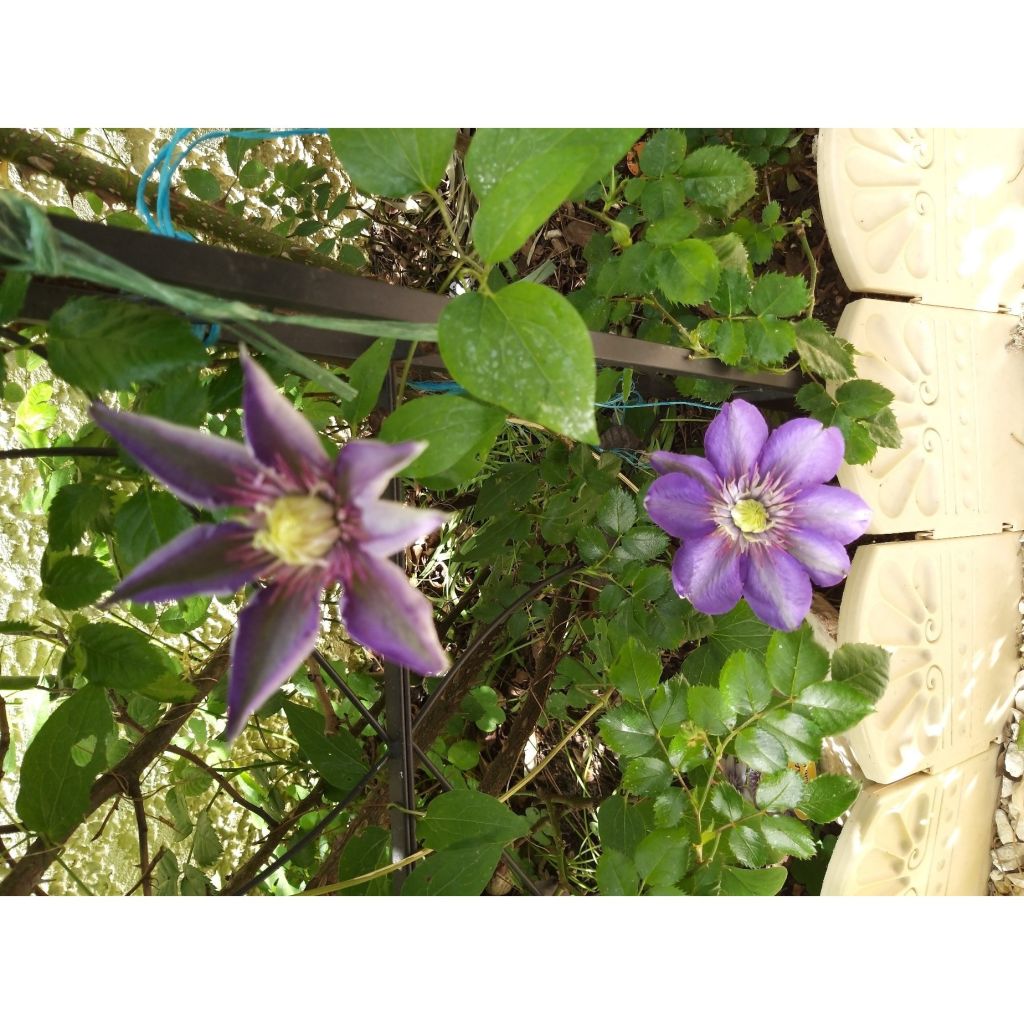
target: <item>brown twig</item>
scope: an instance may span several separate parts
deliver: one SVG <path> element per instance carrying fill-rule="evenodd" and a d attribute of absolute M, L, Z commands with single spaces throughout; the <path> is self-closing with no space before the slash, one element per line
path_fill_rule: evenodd
<path fill-rule="evenodd" d="M 263 819 L 269 826 L 274 827 L 279 824 L 278 819 L 263 808 L 246 798 L 234 787 L 232 783 L 214 768 L 193 752 L 171 743 L 167 748 L 167 753 L 174 754 L 191 762 L 215 780 L 224 791 L 241 806 Z"/>
<path fill-rule="evenodd" d="M 336 735 L 340 727 L 340 721 L 334 709 L 328 692 L 324 684 L 319 667 L 314 659 L 310 659 L 306 665 L 315 688 L 318 700 L 325 719 L 325 726 L 324 731 L 326 736 Z"/>
<path fill-rule="evenodd" d="M 149 864 L 148 837 L 148 827 L 144 802 L 142 794 L 140 781 L 137 776 L 127 781 L 128 792 L 133 804 L 138 835 L 139 853 L 139 869 L 141 873 L 141 882 L 144 896 L 152 896 L 152 885 L 150 871 L 146 869 Z"/>
<path fill-rule="evenodd" d="M 165 846 L 161 846 L 152 860 L 146 868 L 140 878 L 124 895 L 130 896 L 141 886 L 147 885 L 157 865 L 161 860 L 167 851 Z"/>

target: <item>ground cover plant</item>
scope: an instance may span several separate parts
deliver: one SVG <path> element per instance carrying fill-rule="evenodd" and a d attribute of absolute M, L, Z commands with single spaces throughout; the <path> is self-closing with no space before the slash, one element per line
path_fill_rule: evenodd
<path fill-rule="evenodd" d="M 62 237 L 22 194 L 40 172 L 60 181 L 79 216 L 144 230 L 148 207 L 134 208 L 139 179 L 116 136 L 2 131 L 0 197 L 0 342 L 14 443 L 3 461 L 32 473 L 15 513 L 46 525 L 33 602 L 0 623 L 7 672 L 0 680 L 0 892 L 440 894 L 762 894 L 814 890 L 857 783 L 817 769 L 823 742 L 869 715 L 887 683 L 887 653 L 861 644 L 825 650 L 806 621 L 815 586 L 834 603 L 869 515 L 861 500 L 831 483 L 841 460 L 860 464 L 900 442 L 886 389 L 856 377 L 852 351 L 826 321 L 836 283 L 821 263 L 820 228 L 805 199 L 810 135 L 791 129 L 334 129 L 289 154 L 256 132 L 218 133 L 181 163 L 163 211 L 205 241 L 423 288 L 452 297 L 435 324 L 345 323 L 368 336 L 366 352 L 344 369 L 317 364 L 282 347 L 259 325 L 289 316 L 159 285 Z M 742 370 L 806 375 L 793 407 L 720 379 L 676 378 L 674 397 L 651 398 L 629 368 L 596 366 L 590 330 L 661 342 Z M 391 849 L 392 804 L 375 717 L 383 713 L 385 661 L 408 669 L 415 742 L 432 766 L 417 773 L 416 850 Z M 81 278 L 108 291 L 74 299 L 41 324 L 23 314 L 32 278 Z M 416 356 L 437 351 L 444 370 L 424 370 Z"/>

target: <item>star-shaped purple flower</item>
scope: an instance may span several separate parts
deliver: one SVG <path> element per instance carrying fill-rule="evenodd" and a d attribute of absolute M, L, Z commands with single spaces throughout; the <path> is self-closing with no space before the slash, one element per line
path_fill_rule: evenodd
<path fill-rule="evenodd" d="M 790 631 L 798 628 L 811 608 L 811 581 L 824 587 L 840 582 L 849 573 L 850 561 L 844 546 L 864 534 L 870 520 L 870 509 L 858 496 L 837 486 L 823 486 L 836 475 L 845 450 L 841 431 L 808 418 L 790 420 L 770 434 L 765 419 L 755 407 L 740 399 L 725 404 L 705 432 L 705 458 L 660 451 L 651 454 L 652 467 L 661 475 L 649 488 L 644 504 L 652 520 L 669 534 L 684 541 L 674 558 L 672 574 L 676 591 L 702 613 L 727 613 L 744 596 L 757 616 L 774 628 Z"/>
<path fill-rule="evenodd" d="M 260 577 L 270 582 L 243 607 L 232 642 L 227 737 L 234 740 L 250 717 L 310 654 L 320 629 L 322 590 L 338 580 L 342 582 L 341 618 L 353 639 L 389 659 L 424 675 L 442 674 L 449 664 L 435 632 L 430 604 L 387 557 L 437 529 L 447 518 L 443 513 L 409 507 L 380 498 L 391 477 L 424 450 L 423 442 L 390 444 L 369 440 L 350 440 L 332 463 L 308 421 L 279 393 L 270 377 L 243 351 L 245 444 L 142 415 L 114 411 L 97 402 L 91 416 L 141 465 L 182 500 L 202 508 L 241 510 L 237 518 L 190 528 L 151 555 L 121 582 L 106 601 L 165 601 L 197 594 L 229 594 Z"/>

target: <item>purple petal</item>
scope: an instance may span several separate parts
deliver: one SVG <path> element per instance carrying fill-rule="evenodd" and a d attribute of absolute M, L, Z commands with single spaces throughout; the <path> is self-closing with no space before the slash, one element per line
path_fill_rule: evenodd
<path fill-rule="evenodd" d="M 711 517 L 710 497 L 704 486 L 692 478 L 681 473 L 670 473 L 655 480 L 649 489 L 644 501 L 646 510 L 652 521 L 672 536 L 680 538 L 694 538 L 704 536 L 711 532 L 715 525 Z"/>
<path fill-rule="evenodd" d="M 204 524 L 188 529 L 154 552 L 121 581 L 104 604 L 127 600 L 142 602 L 172 600 L 198 594 L 230 594 L 257 577 L 273 563 L 273 557 L 252 548 L 252 530 L 238 523 L 226 522 L 216 525 Z"/>
<path fill-rule="evenodd" d="M 242 610 L 232 642 L 230 675 L 228 689 L 228 724 L 225 736 L 230 743 L 241 733 L 249 717 L 291 676 L 313 649 L 321 621 L 320 586 L 305 582 L 293 586 L 280 582 L 258 592 Z"/>
<path fill-rule="evenodd" d="M 768 426 L 763 416 L 757 408 L 741 399 L 737 399 L 722 406 L 721 410 L 708 427 L 705 436 L 705 453 L 722 478 L 735 479 L 753 470 L 768 436 Z"/>
<path fill-rule="evenodd" d="M 425 450 L 427 443 L 412 441 L 394 444 L 371 440 L 354 440 L 348 442 L 338 455 L 336 465 L 336 487 L 341 496 L 359 505 L 380 497 L 392 477 Z"/>
<path fill-rule="evenodd" d="M 834 477 L 842 461 L 844 450 L 844 442 L 840 429 L 833 427 L 826 428 L 815 419 L 803 418 L 786 422 L 774 431 L 765 445 L 759 461 L 759 469 L 764 476 L 770 475 L 780 482 L 793 487 L 822 484 Z"/>
<path fill-rule="evenodd" d="M 272 379 L 243 349 L 239 354 L 244 376 L 244 429 L 249 445 L 260 462 L 281 472 L 301 488 L 308 488 L 328 475 L 330 462 L 312 426 L 278 390 Z"/>
<path fill-rule="evenodd" d="M 100 403 L 92 403 L 91 412 L 93 420 L 109 434 L 145 469 L 177 496 L 190 504 L 211 508 L 250 504 L 263 497 L 279 493 L 279 489 L 266 480 L 266 471 L 247 448 L 241 443 L 151 417 L 111 410 Z"/>
<path fill-rule="evenodd" d="M 389 660 L 406 666 L 423 675 L 437 675 L 448 669 L 449 661 L 437 638 L 430 602 L 411 586 L 405 574 L 390 561 L 353 550 L 348 570 L 342 582 L 341 616 L 352 638 Z"/>
<path fill-rule="evenodd" d="M 449 519 L 449 515 L 439 511 L 416 508 L 389 501 L 375 501 L 363 507 L 363 524 L 366 535 L 359 545 L 368 554 L 384 558 L 403 550 L 419 538 L 429 536 Z"/>
<path fill-rule="evenodd" d="M 683 455 L 665 451 L 655 451 L 650 454 L 650 460 L 653 467 L 658 474 L 682 473 L 704 484 L 707 489 L 717 491 L 721 486 L 722 482 L 715 468 L 707 459 L 697 456 Z"/>
<path fill-rule="evenodd" d="M 844 580 L 850 571 L 850 561 L 847 551 L 841 543 L 814 531 L 797 529 L 789 531 L 784 542 L 785 549 L 806 568 L 812 581 L 821 586 L 832 586 Z"/>
<path fill-rule="evenodd" d="M 791 520 L 797 527 L 814 531 L 842 544 L 849 544 L 864 534 L 869 526 L 872 514 L 869 506 L 858 495 L 837 486 L 812 485 L 799 492 L 794 499 Z"/>
<path fill-rule="evenodd" d="M 809 612 L 812 592 L 808 572 L 790 554 L 769 544 L 756 544 L 748 550 L 743 590 L 750 607 L 761 620 L 779 630 L 792 631 L 799 627 Z"/>
<path fill-rule="evenodd" d="M 737 546 L 722 530 L 705 537 L 685 541 L 675 556 L 672 569 L 673 583 L 678 594 L 690 601 L 697 610 L 709 614 L 722 614 L 732 609 L 742 597 L 741 557 Z"/>

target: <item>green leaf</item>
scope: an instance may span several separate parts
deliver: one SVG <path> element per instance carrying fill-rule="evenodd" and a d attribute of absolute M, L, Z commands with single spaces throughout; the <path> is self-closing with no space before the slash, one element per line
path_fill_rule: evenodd
<path fill-rule="evenodd" d="M 106 502 L 106 492 L 94 484 L 78 483 L 64 485 L 54 497 L 48 512 L 49 547 L 54 550 L 69 550 L 77 546 L 86 530 L 91 528 Z"/>
<path fill-rule="evenodd" d="M 826 824 L 836 819 L 852 805 L 860 790 L 860 784 L 852 778 L 828 774 L 816 777 L 807 784 L 803 796 L 797 808 L 811 820 L 821 824 Z"/>
<path fill-rule="evenodd" d="M 778 817 L 767 817 L 761 821 L 761 832 L 771 851 L 773 860 L 777 861 L 790 856 L 806 860 L 814 856 L 818 847 L 808 828 L 794 817 L 780 816 Z"/>
<path fill-rule="evenodd" d="M 807 411 L 826 426 L 832 425 L 835 419 L 838 408 L 835 401 L 821 385 L 815 382 L 811 382 L 802 386 L 796 394 L 796 401 L 799 406 Z"/>
<path fill-rule="evenodd" d="M 709 245 L 700 239 L 688 239 L 670 246 L 658 249 L 655 261 L 655 271 L 659 289 L 671 302 L 683 305 L 698 305 L 710 298 L 718 287 L 720 272 L 719 260 Z"/>
<path fill-rule="evenodd" d="M 731 366 L 737 366 L 745 358 L 747 351 L 747 342 L 744 322 L 736 320 L 724 320 L 720 321 L 704 321 L 714 328 L 711 335 L 710 344 L 711 349 L 724 364 Z"/>
<path fill-rule="evenodd" d="M 817 760 L 821 752 L 822 732 L 814 722 L 796 710 L 785 710 L 780 708 L 769 712 L 762 718 L 760 726 L 776 738 L 782 745 L 789 759 L 797 763 L 811 763 Z"/>
<path fill-rule="evenodd" d="M 845 446 L 844 453 L 844 461 L 850 465 L 859 465 L 868 463 L 873 459 L 877 451 L 877 445 L 864 425 L 849 418 L 839 408 L 836 415 L 835 424 L 842 432 Z"/>
<path fill-rule="evenodd" d="M 216 176 L 209 171 L 201 168 L 190 168 L 182 171 L 182 177 L 189 190 L 199 199 L 208 203 L 215 203 L 222 197 L 222 191 L 220 183 Z"/>
<path fill-rule="evenodd" d="M 770 774 L 761 774 L 756 793 L 756 803 L 759 808 L 769 811 L 782 811 L 789 810 L 797 806 L 802 798 L 805 784 L 801 776 L 792 770 L 781 770 Z"/>
<path fill-rule="evenodd" d="M 366 418 L 376 405 L 390 365 L 395 345 L 395 338 L 381 338 L 373 342 L 352 364 L 348 372 L 349 383 L 358 392 L 354 398 L 339 403 L 343 416 L 350 425 L 356 425 Z"/>
<path fill-rule="evenodd" d="M 187 805 L 186 796 L 183 787 L 175 787 L 166 791 L 164 797 L 165 805 L 173 820 L 175 828 L 181 838 L 186 838 L 191 834 L 194 828 L 194 823 Z"/>
<path fill-rule="evenodd" d="M 776 319 L 772 316 L 760 316 L 749 321 L 745 325 L 749 356 L 752 360 L 767 366 L 776 365 L 784 360 L 793 350 L 796 339 L 795 330 L 790 323 Z"/>
<path fill-rule="evenodd" d="M 732 653 L 726 661 L 720 677 L 720 688 L 727 705 L 733 709 L 741 720 L 767 707 L 771 697 L 772 690 L 767 678 L 764 663 L 749 651 L 740 650 Z"/>
<path fill-rule="evenodd" d="M 728 847 L 740 863 L 751 868 L 758 868 L 771 863 L 776 859 L 770 846 L 762 832 L 762 821 L 756 821 L 749 824 L 738 824 L 729 829 L 726 834 Z"/>
<path fill-rule="evenodd" d="M 665 761 L 654 757 L 640 757 L 629 761 L 623 774 L 622 786 L 625 791 L 642 796 L 656 795 L 668 788 L 672 781 L 671 769 Z"/>
<path fill-rule="evenodd" d="M 751 291 L 752 283 L 749 277 L 745 272 L 734 269 L 724 269 L 721 275 L 718 287 L 710 302 L 715 311 L 726 317 L 740 315 L 747 309 Z"/>
<path fill-rule="evenodd" d="M 660 828 L 673 828 L 678 826 L 692 811 L 688 796 L 682 789 L 675 787 L 657 796 L 654 801 L 654 824 Z"/>
<path fill-rule="evenodd" d="M 21 764 L 20 785 L 16 806 L 17 813 L 27 828 L 58 844 L 63 841 L 88 810 L 90 789 L 95 777 L 105 767 L 104 740 L 115 727 L 103 689 L 88 686 L 77 691 L 59 706 L 45 722 L 28 747 Z M 91 753 L 84 759 L 75 757 L 76 752 L 91 747 Z"/>
<path fill-rule="evenodd" d="M 700 727 L 711 735 L 721 736 L 729 732 L 735 720 L 735 711 L 727 705 L 718 689 L 705 686 L 692 686 L 688 692 L 688 703 L 690 718 Z"/>
<path fill-rule="evenodd" d="M 840 386 L 834 395 L 842 412 L 852 419 L 859 419 L 873 416 L 889 406 L 894 398 L 893 392 L 874 381 L 860 379 L 849 381 Z"/>
<path fill-rule="evenodd" d="M 766 663 L 769 681 L 774 688 L 784 695 L 794 696 L 811 684 L 822 681 L 829 672 L 829 657 L 827 651 L 814 641 L 810 625 L 803 624 L 799 630 L 787 633 L 778 631 L 773 632 L 767 648 Z"/>
<path fill-rule="evenodd" d="M 31 623 L 18 620 L 4 620 L 0 622 L 0 635 L 23 636 L 35 636 L 39 629 Z"/>
<path fill-rule="evenodd" d="M 466 157 L 466 171 L 480 205 L 473 222 L 472 235 L 477 249 L 488 263 L 496 263 L 513 255 L 567 198 L 609 172 L 641 133 L 635 129 L 480 129 L 475 135 Z"/>
<path fill-rule="evenodd" d="M 493 875 L 502 855 L 502 845 L 481 845 L 459 846 L 436 852 L 415 868 L 403 884 L 402 896 L 477 896 L 481 894 Z"/>
<path fill-rule="evenodd" d="M 689 212 L 685 206 L 687 194 L 685 184 L 677 178 L 672 177 L 648 182 L 643 192 L 641 203 L 643 214 L 652 223 L 663 222 Z"/>
<path fill-rule="evenodd" d="M 463 771 L 471 771 L 479 762 L 480 751 L 478 744 L 469 738 L 455 742 L 447 751 L 447 759 L 453 765 Z"/>
<path fill-rule="evenodd" d="M 163 380 L 144 394 L 137 410 L 143 414 L 189 426 L 200 426 L 209 411 L 209 392 L 202 384 L 198 370 L 185 368 L 171 373 Z"/>
<path fill-rule="evenodd" d="M 733 651 L 743 649 L 759 654 L 765 653 L 772 630 L 759 620 L 745 602 L 741 602 L 735 609 L 724 615 L 714 617 L 712 627 L 708 632 L 708 641 L 688 656 L 684 662 L 683 671 L 688 681 L 704 685 L 717 685 L 725 661 Z"/>
<path fill-rule="evenodd" d="M 353 836 L 345 845 L 339 861 L 338 881 L 344 881 L 366 874 L 384 867 L 390 862 L 390 835 L 385 829 L 369 827 Z M 391 877 L 381 877 L 340 891 L 336 895 L 347 896 L 385 896 L 391 892 Z"/>
<path fill-rule="evenodd" d="M 168 675 L 178 676 L 179 668 L 177 662 L 162 649 L 150 643 L 142 634 L 126 626 L 107 622 L 96 622 L 83 625 L 75 634 L 68 651 L 81 661 L 81 672 L 92 684 L 125 692 L 140 690 Z"/>
<path fill-rule="evenodd" d="M 43 576 L 42 597 L 63 610 L 73 610 L 93 603 L 103 594 L 114 587 L 118 581 L 113 573 L 92 556 L 71 555 L 60 559 L 56 563 L 47 566 Z"/>
<path fill-rule="evenodd" d="M 722 870 L 720 889 L 721 896 L 774 896 L 780 891 L 787 878 L 787 870 L 781 866 L 754 870 L 725 866 Z"/>
<path fill-rule="evenodd" d="M 7 324 L 16 319 L 21 311 L 31 278 L 29 274 L 6 269 L 3 279 L 0 283 L 0 325 Z"/>
<path fill-rule="evenodd" d="M 209 596 L 194 596 L 178 600 L 172 608 L 167 609 L 161 613 L 158 620 L 161 628 L 169 633 L 178 634 L 188 632 L 196 628 L 206 620 L 211 600 Z"/>
<path fill-rule="evenodd" d="M 745 763 L 755 770 L 761 772 L 775 772 L 786 768 L 789 762 L 785 749 L 779 739 L 765 728 L 755 724 L 741 731 L 735 738 L 735 754 Z"/>
<path fill-rule="evenodd" d="M 630 637 L 619 652 L 609 671 L 609 680 L 619 691 L 626 700 L 636 703 L 647 701 L 655 691 L 661 678 L 662 664 L 659 656 L 643 647 L 634 637 Z"/>
<path fill-rule="evenodd" d="M 731 232 L 718 236 L 705 236 L 705 240 L 715 253 L 721 265 L 723 270 L 731 270 L 745 274 L 749 274 L 749 255 L 743 241 L 737 233 Z"/>
<path fill-rule="evenodd" d="M 440 851 L 467 844 L 478 845 L 493 844 L 499 847 L 528 834 L 529 824 L 526 818 L 514 813 L 496 798 L 472 790 L 454 790 L 434 798 L 427 807 L 425 815 L 419 822 L 418 831 L 424 844 Z"/>
<path fill-rule="evenodd" d="M 203 867 L 211 867 L 219 861 L 223 854 L 223 845 L 218 834 L 211 823 L 208 812 L 204 810 L 198 814 L 193 835 L 193 852 L 196 862 Z"/>
<path fill-rule="evenodd" d="M 56 420 L 57 408 L 51 401 L 53 387 L 50 381 L 40 381 L 32 386 L 20 401 L 15 412 L 15 426 L 30 433 L 48 430 Z"/>
<path fill-rule="evenodd" d="M 731 215 L 753 196 L 756 183 L 754 171 L 750 164 L 724 146 L 714 145 L 700 148 L 688 155 L 682 164 L 681 171 L 685 181 L 687 195 L 713 212 L 727 216 Z"/>
<path fill-rule="evenodd" d="M 315 769 L 326 782 L 344 792 L 354 788 L 368 769 L 364 757 L 362 745 L 347 731 L 343 729 L 330 736 L 325 735 L 325 721 L 323 715 L 311 708 L 288 702 L 284 708 L 290 729 L 303 755 L 309 759 Z"/>
<path fill-rule="evenodd" d="M 457 130 L 442 128 L 386 128 L 382 129 L 340 128 L 329 130 L 332 145 L 354 185 L 364 194 L 402 198 L 418 191 L 434 189 L 442 179 L 453 151 Z"/>
<path fill-rule="evenodd" d="M 114 533 L 119 559 L 125 571 L 131 570 L 156 550 L 194 524 L 192 517 L 184 506 L 172 495 L 163 491 L 155 491 L 144 485 L 118 511 L 114 518 Z"/>
<path fill-rule="evenodd" d="M 754 810 L 731 784 L 723 782 L 715 785 L 712 789 L 710 799 L 710 807 L 723 822 L 735 822 L 746 816 Z"/>
<path fill-rule="evenodd" d="M 597 513 L 597 523 L 608 532 L 621 536 L 631 529 L 637 518 L 637 508 L 634 499 L 623 489 L 616 487 L 607 493 Z"/>
<path fill-rule="evenodd" d="M 874 710 L 873 701 L 867 696 L 848 684 L 828 680 L 821 683 L 811 685 L 801 691 L 799 697 L 800 706 L 810 709 L 811 717 L 826 735 L 834 735 L 847 730 L 867 716 Z"/>
<path fill-rule="evenodd" d="M 902 445 L 902 436 L 895 416 L 891 408 L 885 408 L 870 419 L 864 420 L 862 424 L 870 439 L 880 447 L 899 449 Z"/>
<path fill-rule="evenodd" d="M 44 684 L 51 686 L 56 683 L 57 677 L 34 675 L 27 676 L 17 675 L 0 675 L 0 692 L 11 690 L 22 690 L 33 689 Z"/>
<path fill-rule="evenodd" d="M 676 171 L 680 168 L 686 155 L 686 135 L 678 129 L 665 129 L 657 132 L 648 140 L 640 155 L 640 169 L 646 175 L 657 178 Z"/>
<path fill-rule="evenodd" d="M 706 742 L 707 738 L 705 732 L 692 722 L 688 723 L 682 722 L 678 733 L 671 740 L 668 750 L 669 761 L 673 768 L 679 771 L 685 772 L 697 766 L 709 756 Z"/>
<path fill-rule="evenodd" d="M 683 877 L 690 868 L 693 861 L 693 847 L 685 829 L 673 828 L 654 831 L 644 838 L 637 848 L 633 858 L 635 866 L 643 880 L 644 885 L 672 885 Z"/>
<path fill-rule="evenodd" d="M 257 160 L 251 160 L 242 166 L 238 172 L 238 182 L 241 187 L 248 189 L 258 188 L 268 177 L 269 172 L 265 166 Z"/>
<path fill-rule="evenodd" d="M 605 896 L 636 896 L 640 890 L 640 877 L 631 860 L 618 850 L 611 849 L 603 852 L 598 860 L 596 871 L 596 879 L 600 893 Z"/>
<path fill-rule="evenodd" d="M 500 410 L 461 395 L 437 395 L 413 399 L 404 403 L 385 420 L 380 429 L 380 439 L 392 443 L 409 440 L 428 441 L 426 450 L 401 471 L 401 475 L 416 478 L 429 477 L 448 469 L 465 456 L 490 449 L 505 423 L 505 414 Z"/>
<path fill-rule="evenodd" d="M 616 850 L 628 856 L 632 855 L 640 841 L 648 832 L 650 825 L 649 807 L 631 803 L 618 794 L 608 798 L 601 804 L 597 815 L 598 831 L 602 846 L 606 850 Z"/>
<path fill-rule="evenodd" d="M 207 353 L 184 319 L 163 309 L 116 300 L 84 297 L 69 302 L 50 318 L 47 348 L 51 370 L 69 383 L 92 393 L 108 390 L 123 390 L 138 382 L 156 380 L 172 370 L 207 363 Z"/>
<path fill-rule="evenodd" d="M 837 648 L 832 657 L 831 676 L 834 682 L 846 684 L 861 693 L 874 703 L 878 702 L 884 694 L 889 678 L 891 653 L 880 647 L 867 644 L 845 644 Z"/>
<path fill-rule="evenodd" d="M 463 700 L 460 706 L 463 713 L 467 715 L 482 732 L 487 733 L 492 732 L 506 720 L 506 715 L 499 702 L 497 693 L 491 686 L 480 686 L 472 689 Z"/>
<path fill-rule="evenodd" d="M 599 729 L 602 737 L 607 746 L 618 754 L 629 757 L 640 756 L 647 753 L 656 746 L 656 730 L 646 713 L 635 708 L 623 706 L 610 711 L 600 720 Z"/>
<path fill-rule="evenodd" d="M 682 208 L 663 218 L 651 223 L 646 232 L 645 239 L 656 247 L 671 246 L 688 239 L 699 226 L 700 220 L 694 212 L 686 208 Z"/>
<path fill-rule="evenodd" d="M 541 285 L 521 280 L 492 295 L 468 293 L 458 297 L 444 309 L 438 327 L 440 348 L 443 359 L 455 379 L 477 397 L 572 438 L 592 444 L 599 443 L 594 413 L 595 365 L 591 337 L 578 313 L 564 297 Z"/>
<path fill-rule="evenodd" d="M 850 346 L 836 338 L 820 320 L 806 319 L 794 325 L 796 334 L 795 345 L 803 367 L 806 371 L 829 380 L 846 380 L 855 375 L 853 356 Z"/>
<path fill-rule="evenodd" d="M 641 526 L 630 529 L 622 538 L 620 550 L 634 559 L 645 562 L 655 559 L 664 552 L 668 545 L 668 536 L 661 530 L 654 527 Z"/>
<path fill-rule="evenodd" d="M 753 287 L 750 300 L 750 307 L 755 314 L 762 315 L 770 314 L 777 317 L 791 317 L 799 315 L 809 305 L 810 295 L 808 285 L 804 278 L 776 273 L 767 273 L 758 278 Z"/>

